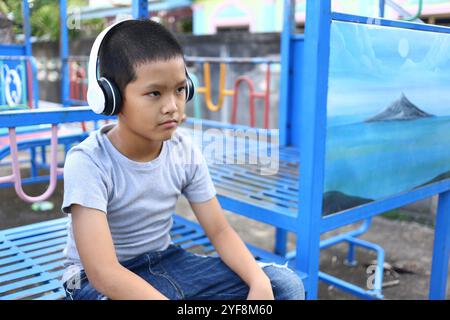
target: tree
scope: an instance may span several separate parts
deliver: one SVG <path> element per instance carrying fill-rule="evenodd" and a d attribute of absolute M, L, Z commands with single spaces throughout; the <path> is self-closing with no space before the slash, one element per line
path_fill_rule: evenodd
<path fill-rule="evenodd" d="M 31 34 L 36 37 L 45 39 L 54 40 L 59 39 L 59 34 L 60 30 L 59 23 L 59 9 L 58 2 L 54 0 L 29 0 L 30 14 Z M 16 35 L 23 34 L 23 27 L 22 4 L 22 0 L 0 0 L 0 12 L 13 21 L 13 30 Z M 77 29 L 71 29 L 69 32 L 71 38 L 77 38 L 84 32 L 83 28 L 89 32 L 97 33 L 104 28 L 104 21 L 101 19 L 92 19 L 90 20 L 83 21 L 81 30 Z M 79 8 L 87 5 L 89 0 L 68 0 L 69 12 L 71 8 Z"/>

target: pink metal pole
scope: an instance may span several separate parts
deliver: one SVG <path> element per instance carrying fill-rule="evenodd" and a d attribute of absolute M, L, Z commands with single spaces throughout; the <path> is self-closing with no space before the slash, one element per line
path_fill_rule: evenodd
<path fill-rule="evenodd" d="M 255 98 L 253 81 L 249 78 L 245 76 L 241 76 L 236 79 L 235 83 L 234 92 L 233 103 L 233 107 L 231 123 L 235 124 L 237 120 L 237 108 L 238 104 L 239 86 L 241 82 L 246 82 L 248 85 L 250 93 L 249 95 L 250 103 L 250 126 L 253 127 L 255 126 L 255 104 L 254 106 Z"/>
<path fill-rule="evenodd" d="M 63 168 L 57 168 L 57 137 L 58 129 L 56 124 L 52 124 L 51 147 L 50 179 L 49 187 L 42 195 L 34 197 L 28 195 L 23 191 L 18 156 L 18 150 L 16 134 L 16 128 L 9 128 L 10 148 L 11 149 L 12 165 L 13 174 L 12 175 L 0 178 L 0 183 L 13 182 L 14 184 L 17 195 L 24 201 L 31 203 L 42 201 L 48 199 L 52 194 L 56 188 L 57 176 L 58 174 L 63 173 Z"/>

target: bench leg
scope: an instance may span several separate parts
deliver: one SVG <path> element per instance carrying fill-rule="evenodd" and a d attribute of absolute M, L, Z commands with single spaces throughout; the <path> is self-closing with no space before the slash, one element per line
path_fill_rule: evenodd
<path fill-rule="evenodd" d="M 307 300 L 316 300 L 318 296 L 319 274 L 320 243 L 320 234 L 318 230 L 310 230 L 300 227 L 297 235 L 296 248 L 295 268 L 303 273 L 307 274 L 304 284 Z"/>
<path fill-rule="evenodd" d="M 439 199 L 435 227 L 435 233 L 433 254 L 432 261 L 432 267 L 430 279 L 430 285 L 429 298 L 434 300 L 441 299 L 445 299 L 446 295 L 447 278 L 450 247 L 450 191 L 448 191 L 439 195 Z"/>
<path fill-rule="evenodd" d="M 280 228 L 276 228 L 275 248 L 274 252 L 278 255 L 285 257 L 287 253 L 287 248 L 288 232 L 285 230 Z"/>
<path fill-rule="evenodd" d="M 345 262 L 345 265 L 352 267 L 356 266 L 357 264 L 357 262 L 355 258 L 355 246 L 353 242 L 348 242 L 348 251 L 347 258 Z"/>

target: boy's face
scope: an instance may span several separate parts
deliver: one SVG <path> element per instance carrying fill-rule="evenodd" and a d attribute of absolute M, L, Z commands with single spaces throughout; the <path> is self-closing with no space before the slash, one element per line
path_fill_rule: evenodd
<path fill-rule="evenodd" d="M 185 90 L 186 83 L 185 64 L 182 57 L 178 57 L 167 61 L 159 61 L 151 62 L 140 65 L 135 68 L 137 79 L 126 86 L 124 91 L 124 100 L 122 108 L 119 114 L 119 121 L 126 126 L 128 130 L 148 140 L 153 140 L 162 141 L 170 139 L 181 120 L 184 113 L 185 103 Z"/>

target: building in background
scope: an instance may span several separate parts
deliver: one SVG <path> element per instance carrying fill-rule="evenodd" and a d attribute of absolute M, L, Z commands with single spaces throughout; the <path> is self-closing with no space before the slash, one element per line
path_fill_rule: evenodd
<path fill-rule="evenodd" d="M 149 0 L 149 12 L 152 19 L 162 23 L 169 29 L 175 32 L 192 33 L 192 15 L 192 0 Z M 80 12 L 82 19 L 99 18 L 105 18 L 111 23 L 118 20 L 131 17 L 131 6 L 132 0 L 90 0 L 88 6 L 81 8 Z"/>
<path fill-rule="evenodd" d="M 283 0 L 193 0 L 193 32 L 198 35 L 207 34 L 213 34 L 218 32 L 235 30 L 235 31 L 264 32 L 280 32 L 282 29 L 282 22 Z M 450 25 L 450 0 L 424 0 L 424 5 L 420 18 L 425 22 L 435 24 Z M 379 0 L 333 0 L 333 11 L 366 16 L 373 16 L 379 12 Z M 410 16 L 415 16 L 418 11 L 418 7 L 419 0 L 395 0 L 393 1 L 410 14 Z M 304 25 L 306 4 L 306 0 L 297 0 L 296 13 L 297 28 L 302 29 Z M 390 18 L 397 19 L 405 17 L 386 5 L 385 17 Z"/>
<path fill-rule="evenodd" d="M 182 32 L 191 32 L 197 35 L 204 35 L 230 31 L 261 32 L 278 32 L 282 31 L 283 4 L 284 0 L 153 0 L 149 0 L 149 10 L 152 17 L 157 20 L 162 22 L 173 31 Z M 131 0 L 91 0 L 88 7 L 82 9 L 82 16 L 87 17 L 106 17 L 112 19 L 121 18 L 129 13 Z M 420 17 L 424 22 L 450 26 L 450 0 L 425 0 Z M 379 11 L 379 0 L 333 0 L 333 11 L 366 16 L 376 16 Z M 386 5 L 385 17 L 395 19 L 415 16 L 418 11 L 419 0 L 391 0 L 403 9 L 403 14 Z M 302 30 L 305 20 L 306 0 L 297 0 L 296 13 L 297 28 Z"/>

